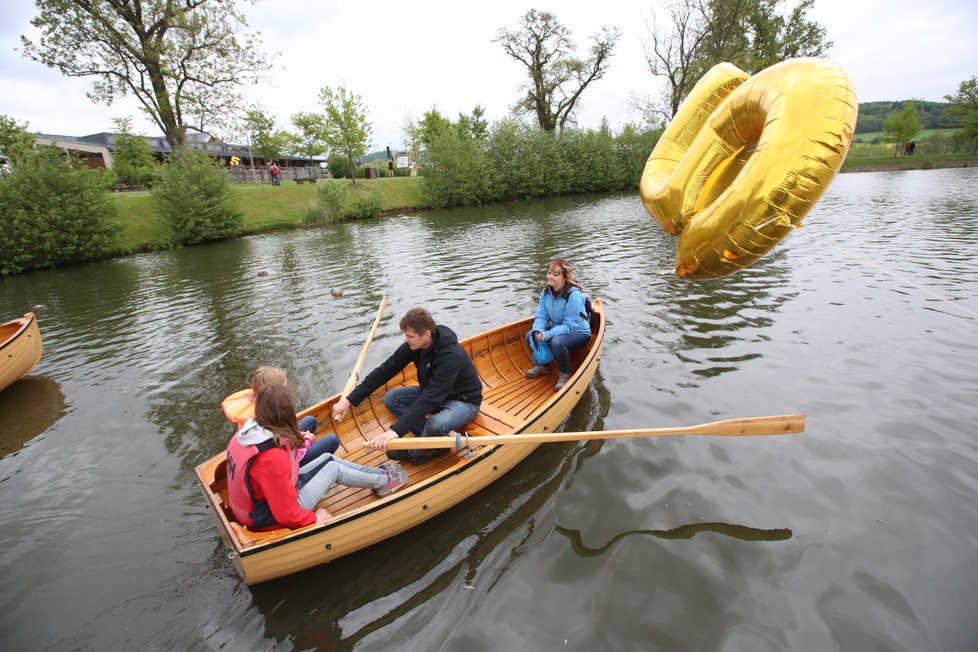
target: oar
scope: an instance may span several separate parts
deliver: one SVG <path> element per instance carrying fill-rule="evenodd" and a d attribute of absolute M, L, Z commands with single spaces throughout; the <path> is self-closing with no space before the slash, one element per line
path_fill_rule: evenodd
<path fill-rule="evenodd" d="M 596 431 L 592 432 L 571 432 L 478 436 L 469 437 L 461 434 L 455 436 L 455 449 L 485 445 L 518 444 L 535 444 L 572 441 L 682 435 L 737 436 L 776 435 L 803 432 L 807 421 L 804 414 L 730 419 L 683 427 Z M 387 443 L 387 448 L 393 450 L 439 448 L 451 447 L 451 439 L 444 437 L 408 437 L 394 439 Z"/>
<path fill-rule="evenodd" d="M 387 304 L 386 294 L 382 299 L 375 319 L 352 371 L 340 395 L 342 397 L 346 397 L 355 388 L 359 381 L 359 374 L 365 360 L 368 350 Z"/>

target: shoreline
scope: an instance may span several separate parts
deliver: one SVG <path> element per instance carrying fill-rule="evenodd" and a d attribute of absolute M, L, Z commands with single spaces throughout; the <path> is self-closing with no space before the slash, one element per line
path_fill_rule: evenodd
<path fill-rule="evenodd" d="M 978 167 L 978 157 L 966 159 L 953 159 L 949 160 L 923 156 L 916 160 L 906 160 L 914 157 L 897 157 L 891 162 L 882 162 L 878 160 L 872 160 L 872 162 L 858 163 L 859 159 L 846 159 L 839 173 L 915 170 L 924 170 L 933 169 Z"/>

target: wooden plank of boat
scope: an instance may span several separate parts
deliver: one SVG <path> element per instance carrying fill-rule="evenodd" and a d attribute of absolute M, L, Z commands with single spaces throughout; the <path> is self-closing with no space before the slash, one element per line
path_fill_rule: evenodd
<path fill-rule="evenodd" d="M 41 335 L 33 312 L 27 312 L 23 318 L 19 318 L 0 324 L 0 391 L 30 372 L 39 362 L 42 352 L 42 344 Z"/>
<path fill-rule="evenodd" d="M 410 475 L 408 485 L 383 499 L 369 490 L 336 486 L 318 503 L 334 516 L 330 521 L 294 530 L 284 529 L 258 533 L 249 531 L 232 519 L 228 500 L 225 453 L 216 455 L 195 468 L 208 509 L 238 573 L 249 585 L 274 579 L 334 560 L 419 525 L 489 485 L 532 453 L 539 444 L 484 446 L 473 451 L 454 452 L 421 465 L 401 463 Z M 526 378 L 522 372 L 534 364 L 524 337 L 533 319 L 521 320 L 460 340 L 475 364 L 484 387 L 484 399 L 478 416 L 464 429 L 471 435 L 483 436 L 555 431 L 567 417 L 592 380 L 598 366 L 604 343 L 605 317 L 602 301 L 593 301 L 592 336 L 587 347 L 571 352 L 572 374 L 562 390 L 554 391 L 555 375 Z M 299 413 L 300 417 L 311 413 L 320 421 L 319 433 L 335 432 L 341 440 L 341 455 L 358 463 L 376 466 L 388 460 L 385 454 L 363 445 L 397 420 L 383 405 L 383 394 L 389 389 L 417 383 L 414 367 L 410 367 L 354 409 L 351 416 L 338 424 L 332 421 L 331 407 L 341 396 L 335 395 Z"/>

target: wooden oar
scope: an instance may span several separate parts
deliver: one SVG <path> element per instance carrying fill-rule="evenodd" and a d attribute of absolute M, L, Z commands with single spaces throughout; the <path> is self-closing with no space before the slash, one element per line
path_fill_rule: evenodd
<path fill-rule="evenodd" d="M 377 329 L 383 313 L 386 309 L 387 303 L 386 294 L 382 298 L 378 312 L 353 369 L 340 395 L 342 397 L 346 397 L 355 388 L 359 381 L 359 374 L 365 360 L 367 352 Z"/>
<path fill-rule="evenodd" d="M 534 444 L 588 440 L 684 435 L 731 436 L 777 435 L 802 432 L 806 424 L 806 415 L 784 415 L 733 419 L 718 421 L 683 427 L 583 432 L 563 432 L 555 433 L 477 436 L 469 437 L 457 435 L 454 442 L 456 449 L 486 445 L 517 444 Z M 392 439 L 386 447 L 393 450 L 439 448 L 451 447 L 451 438 L 441 437 L 408 437 Z"/>

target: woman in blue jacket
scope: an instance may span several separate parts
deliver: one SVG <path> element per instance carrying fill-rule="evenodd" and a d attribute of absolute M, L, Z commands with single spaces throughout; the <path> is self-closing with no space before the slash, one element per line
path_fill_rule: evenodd
<path fill-rule="evenodd" d="M 559 372 L 555 390 L 561 389 L 570 375 L 569 350 L 584 347 L 592 334 L 585 308 L 585 298 L 579 283 L 573 274 L 571 264 L 561 258 L 549 262 L 547 269 L 547 284 L 540 293 L 539 304 L 531 330 L 526 336 L 546 343 L 551 349 Z M 525 376 L 532 377 L 552 373 L 551 364 L 535 366 L 525 372 Z"/>

